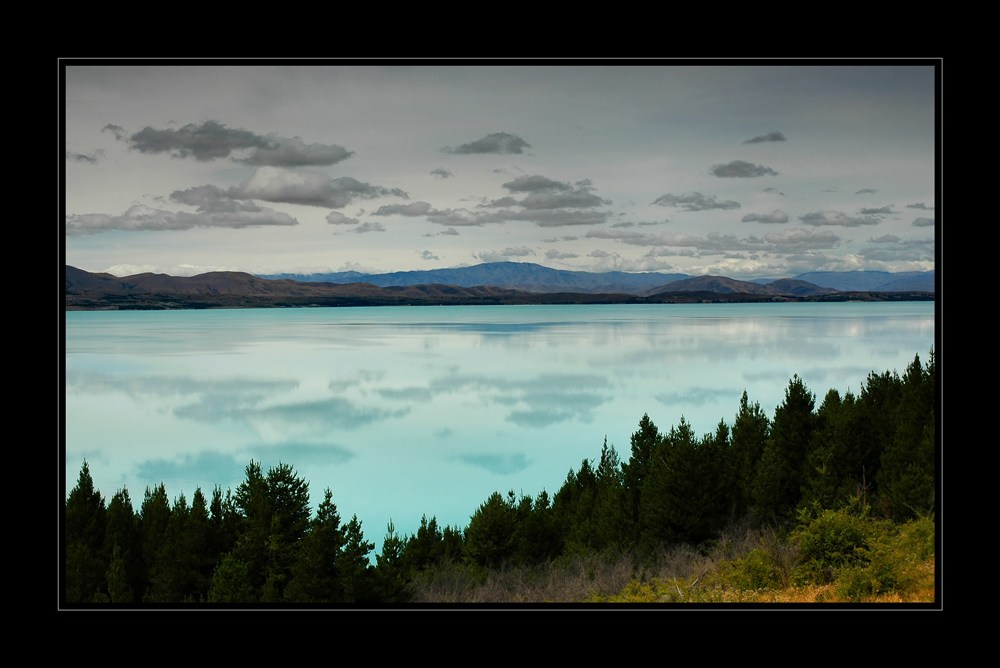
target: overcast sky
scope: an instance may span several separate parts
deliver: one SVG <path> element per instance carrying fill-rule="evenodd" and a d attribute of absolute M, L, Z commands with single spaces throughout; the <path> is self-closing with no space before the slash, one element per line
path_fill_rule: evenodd
<path fill-rule="evenodd" d="M 356 270 L 374 272 L 443 268 L 505 260 L 533 262 L 558 269 L 648 271 L 777 278 L 817 270 L 933 270 L 935 221 L 934 72 L 932 66 L 813 65 L 733 66 L 631 65 L 626 61 L 610 66 L 296 66 L 123 66 L 109 60 L 104 66 L 66 67 L 66 263 L 85 270 L 125 275 L 149 271 L 181 276 L 228 269 L 259 274 Z"/>

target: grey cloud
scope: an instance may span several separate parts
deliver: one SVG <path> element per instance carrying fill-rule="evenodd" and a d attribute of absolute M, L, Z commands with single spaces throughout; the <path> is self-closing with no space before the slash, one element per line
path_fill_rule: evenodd
<path fill-rule="evenodd" d="M 349 231 L 351 232 L 357 233 L 378 232 L 385 232 L 386 230 L 381 223 L 376 222 L 374 223 L 365 223 L 360 225 L 356 228 Z"/>
<path fill-rule="evenodd" d="M 711 173 L 718 177 L 752 178 L 767 175 L 775 176 L 779 173 L 768 167 L 761 165 L 757 165 L 741 160 L 736 160 L 724 165 L 713 165 L 711 169 Z"/>
<path fill-rule="evenodd" d="M 735 251 L 766 252 L 786 253 L 798 250 L 835 247 L 841 239 L 832 233 L 801 228 L 780 233 L 766 235 L 763 240 L 752 235 L 744 239 L 739 239 L 734 235 L 725 235 L 712 232 L 703 237 L 677 233 L 645 234 L 636 231 L 605 229 L 589 231 L 587 237 L 613 239 L 625 244 L 641 246 L 660 247 L 667 246 L 694 250 L 704 254 L 723 254 Z M 649 258 L 676 253 L 651 252 L 645 256 Z M 675 254 L 684 254 L 683 250 Z"/>
<path fill-rule="evenodd" d="M 652 204 L 657 204 L 661 206 L 678 206 L 688 211 L 698 211 L 716 209 L 722 209 L 727 210 L 740 208 L 740 204 L 734 201 L 717 201 L 717 195 L 706 196 L 697 192 L 681 195 L 665 194 L 653 201 Z"/>
<path fill-rule="evenodd" d="M 432 234 L 430 233 L 424 234 L 421 236 L 427 237 L 431 237 L 443 235 L 455 236 L 459 235 L 459 232 L 453 228 L 449 228 L 444 231 Z"/>
<path fill-rule="evenodd" d="M 328 207 L 335 209 L 343 208 L 356 199 L 369 199 L 385 196 L 409 197 L 406 193 L 399 189 L 390 189 L 362 182 L 350 177 L 331 178 L 325 173 L 307 170 L 290 170 L 274 167 L 265 166 L 256 168 L 253 174 L 243 183 L 226 191 L 230 197 L 245 199 L 259 199 L 265 201 Z"/>
<path fill-rule="evenodd" d="M 380 207 L 369 215 L 385 216 L 392 215 L 415 216 L 425 216 L 433 210 L 429 203 L 420 201 L 407 204 L 399 204 L 385 205 Z"/>
<path fill-rule="evenodd" d="M 833 211 L 825 211 L 823 212 L 811 212 L 799 217 L 800 221 L 806 224 L 816 226 L 831 226 L 854 227 L 865 225 L 875 225 L 881 222 L 879 218 L 870 216 L 861 218 L 847 216 L 841 212 Z"/>
<path fill-rule="evenodd" d="M 929 207 L 925 205 L 926 204 L 922 203 L 918 203 L 906 205 L 908 209 L 911 208 L 925 210 L 934 210 L 933 207 Z"/>
<path fill-rule="evenodd" d="M 890 206 L 881 207 L 877 208 L 862 208 L 859 213 L 866 215 L 888 215 L 894 213 L 890 204 Z"/>
<path fill-rule="evenodd" d="M 530 255 L 535 255 L 534 251 L 526 247 L 512 248 L 509 247 L 501 251 L 484 251 L 479 253 L 479 260 L 486 262 L 501 262 L 513 257 L 522 257 Z"/>
<path fill-rule="evenodd" d="M 197 160 L 204 161 L 228 157 L 235 150 L 259 148 L 267 148 L 266 138 L 249 131 L 229 128 L 219 122 L 209 120 L 200 125 L 189 124 L 179 129 L 157 130 L 148 126 L 130 136 L 128 140 L 131 148 L 143 153 L 170 153 L 175 157 L 193 157 Z"/>
<path fill-rule="evenodd" d="M 505 220 L 490 214 L 486 215 L 482 215 L 471 212 L 463 208 L 459 209 L 432 210 L 428 214 L 426 219 L 430 222 L 443 225 L 458 226 L 479 226 L 489 223 L 501 223 Z"/>
<path fill-rule="evenodd" d="M 743 144 L 751 144 L 767 142 L 786 141 L 785 135 L 778 131 L 773 131 L 765 135 L 754 137 L 743 142 Z"/>
<path fill-rule="evenodd" d="M 868 243 L 894 243 L 899 241 L 900 239 L 897 235 L 887 234 L 877 238 L 869 238 Z"/>
<path fill-rule="evenodd" d="M 506 220 L 519 220 L 532 222 L 541 227 L 551 227 L 577 225 L 593 225 L 606 223 L 609 215 L 604 212 L 588 211 L 541 210 L 533 210 L 529 211 L 517 212 L 504 211 L 498 213 Z"/>
<path fill-rule="evenodd" d="M 72 153 L 68 151 L 65 154 L 65 158 L 72 161 L 90 164 L 96 164 L 104 155 L 103 149 L 97 149 L 90 155 L 79 153 Z"/>
<path fill-rule="evenodd" d="M 788 217 L 786 213 L 778 209 L 777 209 L 769 214 L 748 214 L 741 219 L 741 222 L 781 223 L 788 223 Z"/>
<path fill-rule="evenodd" d="M 127 133 L 122 127 L 114 124 L 109 123 L 101 129 L 101 132 L 109 131 L 113 134 L 116 140 L 121 141 L 126 139 Z"/>
<path fill-rule="evenodd" d="M 217 210 L 210 213 L 202 212 L 195 214 L 169 212 L 135 204 L 119 217 L 102 214 L 71 214 L 66 217 L 66 236 L 77 236 L 95 234 L 111 230 L 145 231 L 184 230 L 199 227 L 216 227 L 239 228 L 254 226 L 287 225 L 297 225 L 298 221 L 289 215 L 249 203 L 235 204 L 236 211 Z"/>
<path fill-rule="evenodd" d="M 488 202 L 477 205 L 477 208 L 496 208 L 516 206 L 518 205 L 518 201 L 513 196 L 506 196 L 499 199 L 492 200 Z"/>
<path fill-rule="evenodd" d="M 339 225 L 354 225 L 359 223 L 358 219 L 348 217 L 340 212 L 332 211 L 325 217 L 328 224 Z"/>
<path fill-rule="evenodd" d="M 284 166 L 333 165 L 354 154 L 340 146 L 315 143 L 306 144 L 299 138 L 284 138 L 273 134 L 264 136 L 246 130 L 230 128 L 217 121 L 209 120 L 200 125 L 188 124 L 179 129 L 158 130 L 148 126 L 130 136 L 128 142 L 131 148 L 143 153 L 169 153 L 174 157 L 181 158 L 192 157 L 200 162 L 230 157 L 234 151 L 250 150 L 249 156 L 242 158 L 232 158 L 237 162 L 252 165 Z M 120 128 L 105 125 L 115 133 L 116 137 L 121 139 Z"/>
<path fill-rule="evenodd" d="M 877 192 L 875 189 L 865 188 L 866 189 L 862 189 L 855 192 L 856 195 L 861 194 L 871 194 Z"/>
<path fill-rule="evenodd" d="M 630 245 L 651 246 L 662 246 L 666 245 L 677 246 L 696 246 L 703 241 L 700 237 L 678 233 L 645 234 L 637 231 L 608 229 L 589 230 L 586 237 L 590 238 L 613 239 Z"/>
<path fill-rule="evenodd" d="M 822 248 L 834 248 L 839 244 L 840 238 L 830 231 L 811 230 L 804 228 L 796 228 L 777 233 L 772 233 L 765 235 L 764 240 L 773 246 L 772 251 L 777 252 L 789 252 Z"/>
<path fill-rule="evenodd" d="M 618 253 L 608 253 L 598 250 L 589 255 L 598 258 L 598 262 L 591 268 L 595 271 L 601 272 L 610 271 L 627 271 L 631 272 L 642 271 L 656 271 L 672 269 L 672 265 L 649 255 L 635 259 L 622 258 Z"/>
<path fill-rule="evenodd" d="M 310 166 L 326 166 L 335 164 L 348 158 L 355 153 L 337 145 L 327 145 L 316 143 L 306 144 L 299 138 L 283 138 L 268 134 L 266 138 L 267 143 L 266 147 L 255 149 L 247 158 L 234 160 L 240 163 L 257 166 L 264 165 L 289 167 Z"/>
<path fill-rule="evenodd" d="M 454 175 L 449 171 L 445 169 L 441 168 L 437 168 L 430 172 L 431 175 L 442 179 L 450 177 Z"/>
<path fill-rule="evenodd" d="M 422 259 L 427 260 L 439 260 L 440 258 L 432 252 L 428 250 L 421 251 L 414 251 L 421 255 Z"/>
<path fill-rule="evenodd" d="M 572 186 L 567 183 L 558 182 L 539 175 L 526 175 L 501 185 L 512 192 L 564 191 L 572 190 Z M 588 180 L 587 185 L 591 185 Z"/>
<path fill-rule="evenodd" d="M 935 225 L 935 219 L 931 218 L 921 217 L 917 217 L 912 223 L 913 226 L 922 227 L 926 227 Z"/>
<path fill-rule="evenodd" d="M 447 147 L 442 150 L 447 153 L 460 154 L 522 154 L 524 148 L 531 148 L 529 144 L 518 136 L 504 132 L 490 134 L 483 138 L 476 141 L 461 145 L 456 148 Z"/>
<path fill-rule="evenodd" d="M 579 255 L 572 253 L 566 253 L 560 252 L 554 249 L 550 249 L 544 254 L 547 259 L 566 259 L 575 258 Z"/>
<path fill-rule="evenodd" d="M 491 213 L 474 213 L 464 209 L 450 209 L 441 211 L 434 210 L 427 216 L 427 220 L 438 224 L 464 226 L 478 226 L 489 223 L 501 223 L 512 220 L 532 222 L 541 227 L 551 227 L 575 225 L 592 225 L 605 223 L 608 217 L 608 213 L 591 211 L 545 210 L 535 210 L 513 211 L 507 209 Z"/>
<path fill-rule="evenodd" d="M 919 250 L 903 248 L 865 248 L 858 251 L 857 255 L 867 260 L 884 261 L 916 261 L 934 259 L 928 252 L 920 252 Z"/>
<path fill-rule="evenodd" d="M 518 203 L 526 209 L 538 210 L 543 209 L 572 208 L 584 208 L 611 204 L 611 202 L 600 198 L 585 191 L 578 190 L 573 192 L 557 193 L 532 193 Z"/>
<path fill-rule="evenodd" d="M 175 191 L 169 196 L 172 201 L 197 207 L 197 211 L 204 214 L 219 213 L 217 214 L 258 213 L 266 210 L 252 201 L 231 198 L 227 192 L 213 185 L 193 187 L 182 191 Z"/>

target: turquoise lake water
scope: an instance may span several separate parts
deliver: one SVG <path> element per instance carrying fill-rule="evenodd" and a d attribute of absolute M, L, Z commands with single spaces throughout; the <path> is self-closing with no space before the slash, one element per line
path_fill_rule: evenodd
<path fill-rule="evenodd" d="M 449 525 L 466 526 L 470 515 L 493 491 L 554 494 L 583 458 L 598 459 L 605 436 L 627 462 L 630 437 L 644 413 L 663 431 L 685 417 L 697 434 L 713 431 L 721 418 L 732 424 L 743 389 L 772 416 L 793 374 L 799 374 L 820 403 L 828 389 L 857 392 L 870 371 L 904 370 L 917 353 L 923 363 L 935 342 L 934 302 L 818 304 L 481 306 L 344 308 L 66 313 L 65 443 L 67 492 L 75 484 L 84 457 L 106 501 L 124 485 L 138 506 L 146 487 L 163 482 L 172 500 L 182 491 L 189 500 L 199 486 L 209 498 L 214 484 L 236 488 L 251 457 L 268 467 L 282 460 L 310 482 L 313 509 L 329 486 L 344 522 L 357 513 L 367 538 L 380 545 L 390 517 L 401 533 L 415 533 L 423 514 Z"/>

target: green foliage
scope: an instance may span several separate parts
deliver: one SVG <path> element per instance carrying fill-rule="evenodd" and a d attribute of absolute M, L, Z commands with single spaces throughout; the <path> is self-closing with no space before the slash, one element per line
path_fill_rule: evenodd
<path fill-rule="evenodd" d="M 623 548 L 630 545 L 633 537 L 628 525 L 628 500 L 624 482 L 624 473 L 616 451 L 613 445 L 609 447 L 605 438 L 597 471 L 597 497 L 595 503 L 593 521 L 593 548 L 599 551 L 611 547 Z"/>
<path fill-rule="evenodd" d="M 125 561 L 122 555 L 120 547 L 116 544 L 114 544 L 111 563 L 106 573 L 106 577 L 110 602 L 115 603 L 132 603 L 134 595 L 126 573 Z"/>
<path fill-rule="evenodd" d="M 759 402 L 750 403 L 745 389 L 740 402 L 740 408 L 732 427 L 730 441 L 729 458 L 733 479 L 734 512 L 739 516 L 745 514 L 751 507 L 753 500 L 753 488 L 757 473 L 757 468 L 764 451 L 770 428 L 770 420 L 760 407 Z"/>
<path fill-rule="evenodd" d="M 932 558 L 934 547 L 934 522 L 926 517 L 908 522 L 902 526 L 894 525 L 885 522 L 877 523 L 868 544 L 863 550 L 863 560 L 842 570 L 837 577 L 837 593 L 846 600 L 861 601 L 883 594 L 908 589 L 917 578 L 917 563 Z"/>
<path fill-rule="evenodd" d="M 893 438 L 882 453 L 881 466 L 878 476 L 879 492 L 887 515 L 898 522 L 933 513 L 935 498 L 935 404 L 936 398 L 934 353 L 932 349 L 927 367 L 923 368 L 917 355 L 908 368 L 902 382 L 900 402 L 896 419 L 897 423 Z"/>
<path fill-rule="evenodd" d="M 625 531 L 631 533 L 631 544 L 637 544 L 640 540 L 642 530 L 641 521 L 641 511 L 643 491 L 649 471 L 654 450 L 662 439 L 657 427 L 649 418 L 648 414 L 644 414 L 638 425 L 638 429 L 630 438 L 631 456 L 628 462 L 622 465 L 626 515 L 624 519 Z"/>
<path fill-rule="evenodd" d="M 213 603 L 242 604 L 254 603 L 258 600 L 255 592 L 255 588 L 250 578 L 250 571 L 248 565 L 231 554 L 227 554 L 215 569 L 208 597 L 208 602 Z"/>
<path fill-rule="evenodd" d="M 369 557 L 374 548 L 374 544 L 364 540 L 362 525 L 355 514 L 345 528 L 345 544 L 340 556 L 340 571 L 342 578 L 344 601 L 348 603 L 361 603 L 370 602 L 374 597 L 373 584 L 373 575 Z"/>
<path fill-rule="evenodd" d="M 517 545 L 515 536 L 516 526 L 516 516 L 513 504 L 508 502 L 498 492 L 494 492 L 476 511 L 471 517 L 470 522 L 465 532 L 465 556 L 471 563 L 485 567 L 498 567 L 505 561 L 514 556 Z"/>
<path fill-rule="evenodd" d="M 162 482 L 152 489 L 146 488 L 143 502 L 139 512 L 140 539 L 142 552 L 142 559 L 145 566 L 140 575 L 141 589 L 136 590 L 137 596 L 139 591 L 143 591 L 143 601 L 150 599 L 152 582 L 163 577 L 162 572 L 166 567 L 162 560 L 164 555 L 163 548 L 170 517 L 170 506 L 165 487 Z"/>
<path fill-rule="evenodd" d="M 782 572 L 771 554 L 765 550 L 755 549 L 741 559 L 728 563 L 724 570 L 722 578 L 726 584 L 736 589 L 746 591 L 756 591 L 773 588 L 780 588 L 783 584 Z"/>
<path fill-rule="evenodd" d="M 405 602 L 408 598 L 406 587 L 407 580 L 403 560 L 403 553 L 405 549 L 406 543 L 395 531 L 391 518 L 387 526 L 387 533 L 384 538 L 381 553 L 376 556 L 376 581 L 378 592 L 378 600 L 386 602 Z"/>
<path fill-rule="evenodd" d="M 642 537 L 645 548 L 651 551 L 662 544 L 684 542 L 696 544 L 710 537 L 710 528 L 714 510 L 714 502 L 709 471 L 698 448 L 698 444 L 690 425 L 682 416 L 678 426 L 673 427 L 653 453 L 653 460 L 643 493 L 641 512 Z"/>
<path fill-rule="evenodd" d="M 832 581 L 839 570 L 850 567 L 866 566 L 869 557 L 868 550 L 878 530 L 873 520 L 864 511 L 860 516 L 852 514 L 846 509 L 824 511 L 798 530 L 797 535 L 800 552 L 800 564 L 795 573 L 795 580 L 800 583 L 811 582 L 822 583 Z"/>
<path fill-rule="evenodd" d="M 767 443 L 759 464 L 754 486 L 754 508 L 759 517 L 771 520 L 781 521 L 790 516 L 800 499 L 805 466 L 808 459 L 810 442 L 813 434 L 818 425 L 818 417 L 813 413 L 815 398 L 796 374 L 789 382 L 783 403 L 777 407 Z"/>
<path fill-rule="evenodd" d="M 104 500 L 99 491 L 95 489 L 87 461 L 84 460 L 76 486 L 71 490 L 65 504 L 65 545 L 66 553 L 65 590 L 68 602 L 87 602 L 97 593 L 102 593 L 106 583 L 103 561 L 106 529 L 106 509 Z"/>
<path fill-rule="evenodd" d="M 303 539 L 297 562 L 292 567 L 290 580 L 284 591 L 285 602 L 308 603 L 331 603 L 342 602 L 345 597 L 341 572 L 340 553 L 346 542 L 340 523 L 340 517 L 336 506 L 332 501 L 332 492 L 327 488 L 307 534 Z"/>

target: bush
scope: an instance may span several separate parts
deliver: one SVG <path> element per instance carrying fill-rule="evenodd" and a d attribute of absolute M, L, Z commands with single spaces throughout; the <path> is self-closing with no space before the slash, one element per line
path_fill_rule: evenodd
<path fill-rule="evenodd" d="M 869 561 L 868 549 L 878 529 L 873 521 L 864 512 L 860 516 L 852 515 L 846 510 L 826 510 L 797 532 L 800 555 L 800 565 L 795 569 L 794 579 L 798 584 L 831 582 L 840 569 L 855 567 L 864 567 Z"/>
<path fill-rule="evenodd" d="M 746 591 L 755 591 L 782 586 L 782 574 L 772 555 L 763 550 L 755 549 L 743 558 L 730 563 L 723 576 L 724 581 L 730 586 L 736 589 Z"/>

